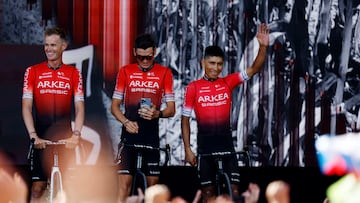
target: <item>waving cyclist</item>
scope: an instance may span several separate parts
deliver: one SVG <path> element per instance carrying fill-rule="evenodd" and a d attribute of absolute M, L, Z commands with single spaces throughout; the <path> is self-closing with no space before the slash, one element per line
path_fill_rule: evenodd
<path fill-rule="evenodd" d="M 190 83 L 186 89 L 183 106 L 181 124 L 183 140 L 185 148 L 185 160 L 194 166 L 197 165 L 196 157 L 190 146 L 190 119 L 192 110 L 194 110 L 197 121 L 198 127 L 197 139 L 198 153 L 209 153 L 225 151 L 234 151 L 231 131 L 230 126 L 230 118 L 232 90 L 238 85 L 244 82 L 261 70 L 261 68 L 265 60 L 267 47 L 269 42 L 269 30 L 265 24 L 261 24 L 258 29 L 257 38 L 260 45 L 258 54 L 252 65 L 242 72 L 231 74 L 223 78 L 219 77 L 222 71 L 224 62 L 224 54 L 221 48 L 217 46 L 210 46 L 205 49 L 205 55 L 201 62 L 205 70 L 205 75 L 200 79 Z M 211 198 L 215 196 L 215 177 L 216 169 L 214 163 L 208 158 L 204 158 L 198 165 L 200 181 L 202 187 L 203 201 L 206 202 Z M 230 175 L 234 196 L 239 196 L 238 183 L 240 182 L 238 164 L 235 156 L 231 159 L 225 160 L 224 169 Z"/>

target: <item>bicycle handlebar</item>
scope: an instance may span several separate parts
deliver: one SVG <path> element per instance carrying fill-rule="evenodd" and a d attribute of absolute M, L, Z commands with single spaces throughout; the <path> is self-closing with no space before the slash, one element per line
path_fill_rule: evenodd
<path fill-rule="evenodd" d="M 67 143 L 64 141 L 48 141 L 44 143 L 47 145 L 64 145 Z M 35 143 L 35 138 L 32 138 L 30 141 L 30 148 L 29 152 L 30 151 Z"/>
<path fill-rule="evenodd" d="M 32 155 L 33 148 L 35 140 L 35 138 L 31 138 L 30 143 L 29 149 L 27 157 L 27 160 L 30 160 Z"/>
<path fill-rule="evenodd" d="M 49 141 L 51 142 L 46 142 L 46 145 L 64 145 L 67 143 L 64 141 Z"/>
<path fill-rule="evenodd" d="M 211 156 L 216 157 L 220 157 L 232 155 L 241 154 L 246 154 L 247 156 L 248 152 L 246 151 L 233 151 L 235 152 L 227 151 L 223 151 L 225 152 L 220 152 L 204 153 L 199 153 L 199 156 L 203 157 L 207 157 Z"/>
<path fill-rule="evenodd" d="M 124 146 L 128 147 L 132 147 L 138 149 L 144 149 L 149 150 L 162 151 L 166 152 L 168 149 L 169 147 L 168 143 L 165 148 L 155 147 L 147 145 L 135 144 L 124 144 Z"/>
<path fill-rule="evenodd" d="M 212 157 L 216 159 L 221 159 L 227 156 L 235 155 L 239 155 L 243 158 L 240 160 L 245 161 L 245 165 L 250 166 L 251 160 L 250 161 L 250 156 L 248 152 L 249 151 L 243 150 L 240 151 L 229 151 L 219 152 L 205 153 L 201 154 L 201 153 L 198 154 L 198 158 L 205 157 Z M 239 157 L 238 157 L 239 159 L 241 158 Z M 242 159 L 245 158 L 245 160 Z"/>
<path fill-rule="evenodd" d="M 35 138 L 32 138 L 30 141 L 29 151 L 28 152 L 27 159 L 30 160 L 32 156 L 32 153 L 34 148 L 35 142 Z M 66 145 L 66 142 L 64 141 L 49 141 L 44 144 L 54 146 L 62 145 Z"/>

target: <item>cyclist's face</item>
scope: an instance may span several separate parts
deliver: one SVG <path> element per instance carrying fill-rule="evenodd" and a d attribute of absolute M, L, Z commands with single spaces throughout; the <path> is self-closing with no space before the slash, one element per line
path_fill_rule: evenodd
<path fill-rule="evenodd" d="M 156 49 L 151 47 L 150 47 L 146 49 L 142 49 L 140 48 L 134 49 L 134 55 L 136 58 L 138 64 L 143 68 L 149 68 L 154 62 L 154 56 Z"/>
<path fill-rule="evenodd" d="M 61 61 L 62 54 L 66 47 L 67 46 L 65 41 L 61 39 L 59 35 L 53 34 L 54 35 L 45 36 L 44 45 L 44 50 L 47 57 L 48 61 L 56 61 L 60 59 Z"/>
<path fill-rule="evenodd" d="M 218 77 L 222 71 L 223 65 L 224 63 L 223 58 L 216 56 L 210 56 L 212 57 L 207 57 L 202 60 L 202 66 L 204 67 L 205 71 L 205 75 L 210 79 L 214 79 L 218 78 Z"/>

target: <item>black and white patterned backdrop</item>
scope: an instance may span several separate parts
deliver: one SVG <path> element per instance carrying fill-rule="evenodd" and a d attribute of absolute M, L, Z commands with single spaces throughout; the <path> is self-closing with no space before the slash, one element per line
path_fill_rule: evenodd
<path fill-rule="evenodd" d="M 189 82 L 202 76 L 203 72 L 200 63 L 204 48 L 215 43 L 225 50 L 226 56 L 223 74 L 240 71 L 251 64 L 257 52 L 258 46 L 255 36 L 257 25 L 262 22 L 267 23 L 271 29 L 268 56 L 262 72 L 233 92 L 232 126 L 234 142 L 239 150 L 247 148 L 251 151 L 255 165 L 298 166 L 312 165 L 316 163 L 313 142 L 316 137 L 325 134 L 341 134 L 360 130 L 359 107 L 360 101 L 359 86 L 360 12 L 359 1 L 332 0 L 328 1 L 315 0 L 311 1 L 262 1 L 178 0 L 164 1 L 152 0 L 146 2 L 145 31 L 155 33 L 158 44 L 157 62 L 170 67 L 174 72 L 177 112 L 174 118 L 161 120 L 161 143 L 171 143 L 173 158 L 171 164 L 184 164 L 184 155 L 180 129 L 181 106 L 184 89 Z M 195 116 L 192 120 L 192 147 L 196 149 L 196 131 Z"/>

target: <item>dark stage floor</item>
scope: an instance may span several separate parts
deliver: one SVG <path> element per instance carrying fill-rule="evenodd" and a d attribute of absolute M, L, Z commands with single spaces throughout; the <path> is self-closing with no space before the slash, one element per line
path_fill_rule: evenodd
<path fill-rule="evenodd" d="M 325 193 L 328 186 L 335 182 L 340 177 L 330 176 L 325 176 L 321 174 L 318 168 L 298 167 L 293 168 L 289 167 L 260 167 L 256 168 L 241 168 L 241 191 L 244 191 L 250 181 L 256 183 L 261 187 L 260 202 L 265 202 L 264 192 L 267 185 L 270 181 L 282 179 L 291 185 L 291 203 L 297 203 L 311 202 L 314 203 L 322 203 L 325 197 Z M 191 167 L 177 166 L 170 166 L 162 168 L 160 179 L 160 183 L 166 184 L 170 188 L 173 197 L 176 196 L 181 196 L 190 202 L 191 202 L 199 186 L 196 173 L 196 169 Z M 95 190 L 91 191 L 91 195 L 108 195 L 117 189 L 111 190 L 101 191 L 102 184 L 112 185 L 116 179 L 116 175 L 111 167 L 102 166 L 97 172 L 93 172 L 94 166 L 84 166 L 80 168 L 81 174 L 86 176 L 81 179 L 81 185 L 88 185 L 94 184 Z M 14 169 L 20 172 L 28 182 L 28 173 L 27 166 L 19 166 Z M 99 176 L 105 177 L 100 179 Z M 113 189 L 117 185 L 113 185 Z"/>
<path fill-rule="evenodd" d="M 264 194 L 267 184 L 272 181 L 281 179 L 291 184 L 291 203 L 299 203 L 310 202 L 315 203 L 317 202 L 322 203 L 325 197 L 326 188 L 338 179 L 340 177 L 331 177 L 322 175 L 318 169 L 318 168 L 304 168 L 295 167 L 297 168 L 281 167 L 261 167 L 257 168 L 241 168 L 241 191 L 245 190 L 249 182 L 257 183 L 260 186 L 261 190 L 260 202 L 266 202 Z M 169 167 L 164 169 L 161 177 L 161 181 L 169 186 L 174 196 L 179 195 L 184 197 L 190 201 L 193 197 L 198 187 L 196 172 L 195 168 L 183 167 Z"/>

